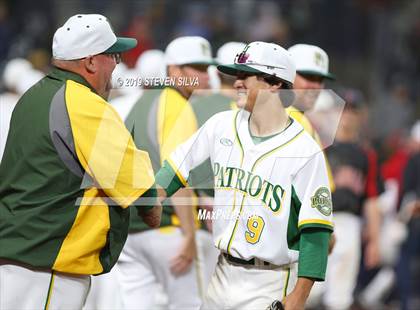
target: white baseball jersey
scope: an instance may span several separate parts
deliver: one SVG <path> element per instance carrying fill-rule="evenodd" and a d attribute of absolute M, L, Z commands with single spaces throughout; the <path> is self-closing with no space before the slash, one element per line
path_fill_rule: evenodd
<path fill-rule="evenodd" d="M 273 137 L 256 145 L 250 135 L 248 121 L 250 114 L 243 110 L 222 112 L 212 117 L 186 142 L 176 149 L 168 161 L 183 183 L 188 179 L 189 171 L 209 157 L 213 167 L 215 187 L 215 199 L 213 215 L 213 235 L 215 246 L 224 252 L 245 260 L 256 258 L 278 265 L 290 264 L 297 261 L 300 230 L 309 227 L 324 227 L 332 230 L 332 210 L 331 197 L 324 156 L 319 146 L 297 121 L 293 121 L 284 131 Z"/>

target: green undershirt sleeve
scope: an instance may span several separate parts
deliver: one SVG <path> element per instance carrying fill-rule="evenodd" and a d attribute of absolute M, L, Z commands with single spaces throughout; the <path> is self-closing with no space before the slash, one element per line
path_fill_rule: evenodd
<path fill-rule="evenodd" d="M 181 188 L 185 186 L 183 184 L 181 181 L 176 174 L 176 173 L 171 166 L 167 161 L 164 161 L 162 168 L 158 171 L 155 177 L 156 183 L 166 190 L 167 196 L 167 198 L 171 196 Z"/>
<path fill-rule="evenodd" d="M 325 276 L 328 258 L 328 249 L 331 232 L 330 230 L 321 228 L 308 228 L 301 231 L 299 256 L 298 273 L 298 277 L 312 278 L 315 281 L 325 281 Z"/>
<path fill-rule="evenodd" d="M 132 205 L 143 212 L 145 212 L 151 210 L 155 205 L 157 194 L 156 186 L 154 183 L 150 188 L 139 197 Z"/>

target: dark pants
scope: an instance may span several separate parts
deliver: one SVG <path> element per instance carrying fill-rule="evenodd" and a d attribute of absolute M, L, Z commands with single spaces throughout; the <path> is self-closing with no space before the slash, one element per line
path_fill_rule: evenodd
<path fill-rule="evenodd" d="M 400 260 L 397 267 L 397 284 L 401 302 L 401 309 L 406 310 L 419 309 L 420 297 L 420 217 L 416 217 L 409 222 L 408 227 L 408 235 L 407 239 L 403 245 L 401 251 Z"/>

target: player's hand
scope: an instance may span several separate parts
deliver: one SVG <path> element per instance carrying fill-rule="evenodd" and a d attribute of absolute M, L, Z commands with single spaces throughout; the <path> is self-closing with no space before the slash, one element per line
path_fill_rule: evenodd
<path fill-rule="evenodd" d="M 412 217 L 420 217 L 420 202 L 418 201 L 417 201 L 414 208 L 412 213 Z"/>
<path fill-rule="evenodd" d="M 153 207 L 152 209 L 146 210 L 146 211 L 141 208 L 138 209 L 138 214 L 149 227 L 153 228 L 157 228 L 160 226 L 162 210 L 162 207 L 159 202 L 158 204 Z"/>
<path fill-rule="evenodd" d="M 302 310 L 305 308 L 305 304 L 315 280 L 309 278 L 299 277 L 293 290 L 283 301 L 283 305 L 285 310 Z"/>
<path fill-rule="evenodd" d="M 285 310 L 304 310 L 305 306 L 305 300 L 298 294 L 294 292 L 293 292 L 286 296 L 286 297 L 282 303 Z"/>
<path fill-rule="evenodd" d="M 420 215 L 420 200 L 415 200 L 413 201 L 407 205 L 407 209 L 409 210 L 410 218 L 417 217 L 419 217 Z"/>
<path fill-rule="evenodd" d="M 184 236 L 180 249 L 176 256 L 171 259 L 170 264 L 170 268 L 172 273 L 177 276 L 182 274 L 188 271 L 191 267 L 192 262 L 196 257 L 197 250 L 196 249 L 195 239 L 194 236 Z"/>
<path fill-rule="evenodd" d="M 379 242 L 375 241 L 371 240 L 373 241 L 369 241 L 366 245 L 365 250 L 364 262 L 367 269 L 372 269 L 378 266 L 380 262 L 380 253 Z"/>

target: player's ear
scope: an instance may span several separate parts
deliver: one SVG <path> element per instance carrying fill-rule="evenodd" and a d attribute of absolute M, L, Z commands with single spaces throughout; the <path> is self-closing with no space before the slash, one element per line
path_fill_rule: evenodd
<path fill-rule="evenodd" d="M 279 82 L 275 84 L 270 84 L 269 90 L 273 93 L 278 92 L 282 89 L 283 85 L 283 82 Z"/>

